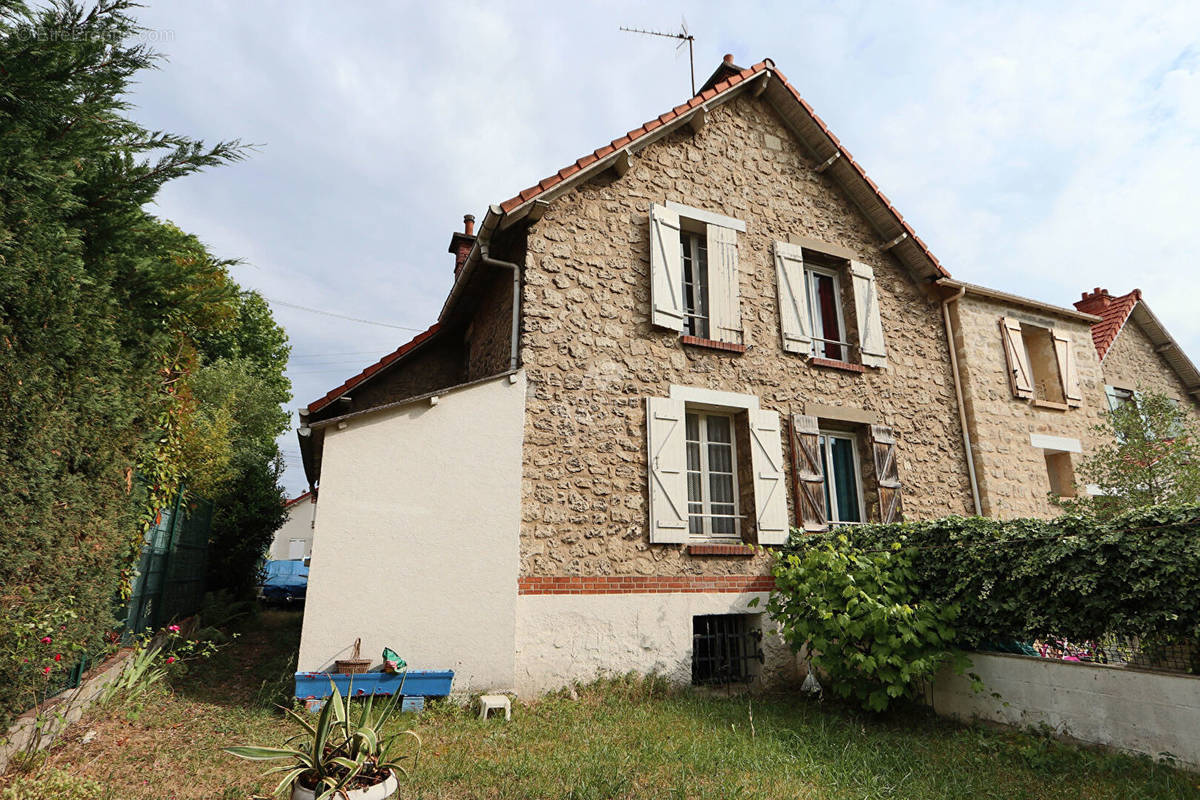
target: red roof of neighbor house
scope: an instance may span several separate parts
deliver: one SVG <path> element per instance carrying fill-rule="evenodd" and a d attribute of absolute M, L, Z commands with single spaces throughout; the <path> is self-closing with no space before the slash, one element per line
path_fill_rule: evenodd
<path fill-rule="evenodd" d="M 1141 289 L 1135 289 L 1125 295 L 1112 297 L 1107 290 L 1097 287 L 1091 292 L 1082 293 L 1082 299 L 1073 304 L 1080 311 L 1101 316 L 1102 320 L 1091 326 L 1092 338 L 1100 359 L 1103 360 L 1108 350 L 1114 342 L 1142 297 Z"/>
<path fill-rule="evenodd" d="M 396 350 L 377 361 L 326 394 L 308 405 L 308 413 L 314 413 L 348 392 L 423 343 L 436 333 L 440 325 L 436 322 L 425 331 L 419 334 Z"/>
<path fill-rule="evenodd" d="M 688 102 L 680 105 L 587 155 L 500 204 L 502 211 L 507 212 L 537 198 L 545 192 L 596 161 L 632 144 L 664 125 L 691 111 L 721 93 L 765 71 L 770 71 L 802 106 L 825 135 L 829 137 L 840 153 L 870 187 L 882 204 L 894 214 L 903 229 L 918 245 L 923 253 L 946 278 L 950 275 L 886 197 L 810 106 L 768 58 L 750 67 L 738 71 L 691 98 Z M 732 66 L 727 56 L 726 64 Z"/>
<path fill-rule="evenodd" d="M 309 490 L 294 498 L 284 501 L 284 508 L 288 508 L 304 500 L 310 498 L 314 493 L 310 490 Z"/>

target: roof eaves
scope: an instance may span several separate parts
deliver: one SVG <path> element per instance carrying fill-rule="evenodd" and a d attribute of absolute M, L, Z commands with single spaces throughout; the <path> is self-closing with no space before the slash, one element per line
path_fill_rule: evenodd
<path fill-rule="evenodd" d="M 416 349 L 433 337 L 439 329 L 440 323 L 435 323 L 426 330 L 375 363 L 367 367 L 356 375 L 348 379 L 342 384 L 311 403 L 307 407 L 308 414 L 313 414 L 353 390 L 384 369 L 392 365 L 398 360 Z"/>

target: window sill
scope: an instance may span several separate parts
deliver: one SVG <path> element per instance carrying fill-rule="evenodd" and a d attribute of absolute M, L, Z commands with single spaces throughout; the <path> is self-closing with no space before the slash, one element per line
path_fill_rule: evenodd
<path fill-rule="evenodd" d="M 740 354 L 746 352 L 747 348 L 745 345 L 708 339 L 689 335 L 681 335 L 680 342 L 684 345 L 701 347 Z"/>
<path fill-rule="evenodd" d="M 696 556 L 725 556 L 750 557 L 754 555 L 755 551 L 753 547 L 742 544 L 691 544 L 687 546 L 687 555 Z"/>
<path fill-rule="evenodd" d="M 1035 407 L 1061 411 L 1066 411 L 1071 407 L 1064 403 L 1059 403 L 1037 399 L 1033 399 L 1031 404 Z"/>
<path fill-rule="evenodd" d="M 859 364 L 855 364 L 847 362 L 817 357 L 811 357 L 808 363 L 813 366 L 834 369 L 852 373 L 860 374 L 865 373 L 865 367 Z"/>

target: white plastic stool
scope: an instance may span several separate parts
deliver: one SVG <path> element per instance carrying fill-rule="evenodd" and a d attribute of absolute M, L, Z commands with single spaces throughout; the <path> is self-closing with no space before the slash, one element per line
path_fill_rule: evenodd
<path fill-rule="evenodd" d="M 479 698 L 480 706 L 480 719 L 487 719 L 491 710 L 503 710 L 506 722 L 511 719 L 511 703 L 510 698 L 504 695 L 483 695 Z"/>

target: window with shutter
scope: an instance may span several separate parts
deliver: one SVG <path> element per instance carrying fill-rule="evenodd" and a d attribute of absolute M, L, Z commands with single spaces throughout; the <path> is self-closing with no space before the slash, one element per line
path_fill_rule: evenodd
<path fill-rule="evenodd" d="M 901 484 L 898 473 L 895 438 L 890 426 L 872 425 L 870 429 L 880 507 L 880 521 L 884 523 L 901 522 L 903 518 L 901 495 Z"/>
<path fill-rule="evenodd" d="M 747 230 L 744 222 L 721 215 L 668 202 L 665 206 L 652 203 L 650 215 L 652 321 L 654 325 L 678 331 L 688 336 L 732 344 L 745 344 L 741 317 L 737 233 Z"/>

